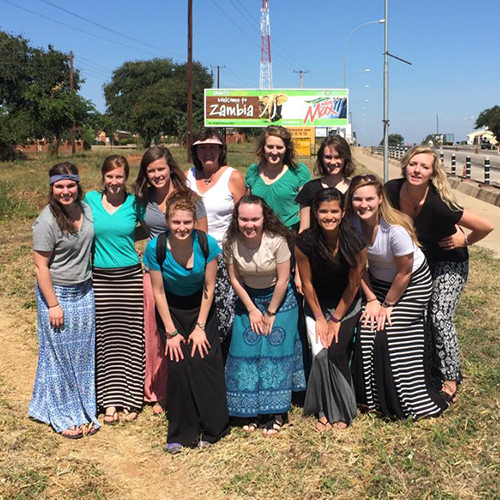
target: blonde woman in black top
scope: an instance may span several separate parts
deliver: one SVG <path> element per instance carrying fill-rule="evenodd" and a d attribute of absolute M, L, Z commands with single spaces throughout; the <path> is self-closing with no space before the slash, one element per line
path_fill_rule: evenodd
<path fill-rule="evenodd" d="M 434 283 L 429 308 L 429 323 L 432 346 L 431 350 L 433 370 L 442 382 L 442 393 L 449 402 L 455 402 L 457 389 L 461 379 L 458 340 L 453 321 L 453 315 L 468 276 L 469 260 L 467 247 L 486 237 L 493 229 L 493 225 L 487 220 L 460 206 L 448 184 L 445 171 L 434 149 L 424 146 L 416 146 L 409 150 L 401 161 L 403 178 L 389 181 L 385 186 L 390 203 L 413 219 L 418 238 L 431 270 Z M 469 234 L 462 232 L 461 227 L 471 230 Z"/>

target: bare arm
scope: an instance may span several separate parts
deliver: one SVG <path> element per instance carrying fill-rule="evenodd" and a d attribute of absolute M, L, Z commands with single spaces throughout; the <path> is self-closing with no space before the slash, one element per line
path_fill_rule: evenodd
<path fill-rule="evenodd" d="M 49 263 L 52 255 L 52 251 L 35 251 L 34 254 L 35 272 L 38 285 L 47 303 L 49 310 L 49 320 L 51 325 L 55 328 L 61 328 L 64 324 L 64 314 L 54 290 L 49 268 Z"/>
<path fill-rule="evenodd" d="M 277 264 L 277 280 L 272 297 L 265 315 L 264 314 L 263 320 L 266 330 L 266 334 L 271 333 L 274 322 L 276 313 L 286 293 L 290 276 L 290 260 L 286 261 L 286 262 Z"/>
<path fill-rule="evenodd" d="M 439 245 L 441 247 L 445 250 L 451 250 L 455 248 L 471 245 L 478 242 L 487 236 L 494 228 L 493 224 L 485 218 L 476 214 L 469 210 L 465 209 L 460 220 L 459 220 L 458 225 L 470 230 L 471 231 L 467 236 L 467 243 L 465 239 L 465 236 L 461 231 L 457 231 L 455 234 L 440 240 Z"/>
<path fill-rule="evenodd" d="M 238 170 L 234 170 L 231 174 L 229 181 L 229 189 L 233 197 L 233 200 L 235 204 L 246 194 L 246 188 L 244 178 L 242 174 Z"/>
<path fill-rule="evenodd" d="M 309 228 L 310 226 L 310 214 L 311 210 L 310 206 L 300 205 L 300 222 L 299 233 L 303 232 L 304 230 Z"/>

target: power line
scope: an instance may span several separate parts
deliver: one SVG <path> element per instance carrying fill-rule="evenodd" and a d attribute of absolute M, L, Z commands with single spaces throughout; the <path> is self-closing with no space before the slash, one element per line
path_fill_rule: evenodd
<path fill-rule="evenodd" d="M 31 10 L 25 7 L 20 6 L 8 0 L 0 0 L 1 1 L 12 6 L 53 22 L 83 33 L 96 38 L 140 52 L 146 53 L 153 56 L 157 57 L 161 57 L 161 54 L 155 53 L 142 49 L 135 47 L 130 46 L 92 33 L 82 29 L 70 25 L 58 20 L 49 17 L 39 13 Z"/>
<path fill-rule="evenodd" d="M 106 72 L 112 73 L 114 70 L 112 69 L 101 65 L 82 56 L 74 54 L 76 55 L 74 56 L 88 64 L 105 71 Z"/>
<path fill-rule="evenodd" d="M 162 48 L 156 46 L 135 38 L 129 35 L 125 34 L 103 25 L 98 23 L 94 21 L 71 11 L 52 2 L 48 0 L 38 0 L 47 5 L 51 6 L 75 17 L 96 26 L 109 32 L 125 38 L 153 49 L 163 52 Z"/>

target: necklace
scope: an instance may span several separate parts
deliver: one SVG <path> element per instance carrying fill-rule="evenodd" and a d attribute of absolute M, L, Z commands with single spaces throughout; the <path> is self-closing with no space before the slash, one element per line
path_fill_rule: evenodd
<path fill-rule="evenodd" d="M 425 201 L 428 189 L 428 185 L 425 191 L 423 196 L 416 202 L 415 202 L 410 193 L 408 186 L 408 184 L 405 184 L 407 199 L 410 202 L 412 209 L 413 212 L 416 216 L 424 201 Z"/>
<path fill-rule="evenodd" d="M 208 178 L 205 177 L 205 173 L 203 171 L 203 180 L 206 185 L 210 184 L 216 174 L 217 174 L 218 170 L 218 169 Z"/>

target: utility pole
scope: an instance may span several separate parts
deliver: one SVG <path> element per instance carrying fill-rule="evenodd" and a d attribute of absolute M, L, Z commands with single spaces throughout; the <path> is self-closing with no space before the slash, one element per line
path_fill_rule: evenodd
<path fill-rule="evenodd" d="M 310 73 L 309 72 L 309 70 L 293 70 L 293 72 L 299 74 L 299 88 L 303 88 L 303 84 L 304 74 Z"/>
<path fill-rule="evenodd" d="M 192 127 L 192 55 L 192 0 L 188 0 L 188 33 L 187 56 L 187 161 L 190 162 L 192 161 L 191 149 L 193 132 Z"/>
<path fill-rule="evenodd" d="M 217 87 L 219 90 L 220 86 L 220 69 L 222 69 L 226 68 L 225 64 L 224 66 L 217 65 Z"/>
<path fill-rule="evenodd" d="M 73 91 L 74 89 L 74 70 L 73 65 L 74 55 L 72 51 L 70 51 L 69 56 L 69 80 L 70 90 Z M 75 155 L 76 151 L 76 138 L 75 123 L 73 122 L 71 130 L 71 141 L 72 155 Z"/>
<path fill-rule="evenodd" d="M 384 32 L 384 70 L 383 85 L 384 89 L 383 94 L 383 129 L 384 133 L 383 137 L 384 143 L 384 182 L 388 182 L 389 178 L 388 147 L 389 114 L 389 95 L 388 86 L 389 82 L 388 71 L 388 58 L 389 54 L 388 49 L 388 19 L 389 9 L 388 0 L 385 0 L 385 14 L 384 21 L 385 19 Z"/>

